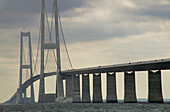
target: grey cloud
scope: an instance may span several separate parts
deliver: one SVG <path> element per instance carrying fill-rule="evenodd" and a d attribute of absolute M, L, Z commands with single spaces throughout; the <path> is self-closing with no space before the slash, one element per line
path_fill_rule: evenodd
<path fill-rule="evenodd" d="M 41 0 L 6 0 L 4 3 L 5 6 L 0 10 L 0 29 L 5 28 L 5 29 L 12 28 L 22 28 L 20 29 L 31 27 L 35 27 L 39 26 L 40 16 L 40 10 Z M 85 0 L 77 1 L 79 0 L 69 0 L 61 1 L 63 0 L 58 0 L 59 2 L 59 8 L 61 12 L 61 13 L 65 11 L 74 9 L 75 8 L 80 7 L 83 5 L 83 1 Z M 50 14 L 51 12 L 52 0 L 48 1 L 46 0 L 46 4 L 47 10 Z"/>
<path fill-rule="evenodd" d="M 71 10 L 75 8 L 79 8 L 85 5 L 84 2 L 87 0 L 58 0 L 58 3 L 60 11 L 63 11 L 61 12 Z"/>
<path fill-rule="evenodd" d="M 115 6 L 115 8 L 108 6 L 107 7 L 108 3 L 114 3 L 118 4 L 120 2 L 112 1 L 108 1 L 106 6 L 104 3 L 106 2 L 100 2 L 104 5 L 97 4 L 97 0 L 92 2 L 94 7 L 89 7 L 90 1 L 67 0 L 63 1 L 59 0 L 59 4 L 60 10 L 61 10 L 66 12 L 62 12 L 62 17 L 65 35 L 68 42 L 87 41 L 99 40 L 117 37 L 123 37 L 131 35 L 141 34 L 150 31 L 156 32 L 162 30 L 158 25 L 154 25 L 153 22 L 157 23 L 161 22 L 155 19 L 155 17 L 164 18 L 169 17 L 169 9 L 168 5 L 161 5 L 158 0 L 156 2 L 152 1 L 145 0 L 144 2 L 136 2 L 131 0 L 135 5 L 141 4 L 141 7 L 137 8 L 131 8 L 121 5 L 121 7 Z M 16 0 L 9 3 L 13 6 L 8 7 L 10 10 L 13 9 L 13 11 L 6 12 L 0 13 L 1 18 L 0 19 L 0 28 L 15 28 L 17 27 L 22 29 L 27 28 L 33 28 L 33 27 L 38 29 L 40 16 L 40 11 L 39 13 L 40 5 L 40 0 L 36 1 L 30 0 Z M 97 10 L 102 11 L 102 15 L 105 19 L 95 16 L 95 14 L 101 13 Z M 108 15 L 102 10 L 109 10 L 110 14 Z M 75 17 L 80 18 L 76 20 L 71 20 Z M 51 1 L 46 3 L 50 7 Z M 145 2 L 149 3 L 144 7 Z M 153 18 L 148 19 L 148 17 L 154 17 L 154 21 Z M 78 11 L 73 9 L 77 7 Z M 83 21 L 87 18 L 86 22 Z M 28 5 L 22 5 L 26 3 Z M 32 14 L 36 12 L 38 14 Z"/>
<path fill-rule="evenodd" d="M 143 16 L 153 17 L 154 19 L 158 19 L 156 18 L 161 19 L 170 19 L 170 5 L 153 5 L 148 7 L 142 8 L 141 8 L 137 10 L 134 11 L 136 15 Z"/>
<path fill-rule="evenodd" d="M 4 29 L 15 28 L 26 28 L 32 26 L 38 25 L 39 23 L 39 19 L 38 15 L 33 14 L 29 13 L 22 13 L 10 11 L 11 12 L 4 12 L 0 13 L 0 29 Z"/>
<path fill-rule="evenodd" d="M 15 11 L 29 13 L 40 13 L 41 5 L 40 7 L 41 3 L 41 0 L 6 0 L 6 4 L 4 4 L 8 7 L 6 7 L 1 11 L 12 11 L 10 10 Z M 60 11 L 62 11 L 71 10 L 75 8 L 80 7 L 84 4 L 82 3 L 86 0 L 80 0 L 82 1 L 76 0 L 58 0 L 58 2 L 60 6 Z M 48 10 L 47 11 L 47 12 L 51 12 L 51 8 L 50 8 L 52 5 L 52 0 L 46 0 L 46 6 Z"/>
<path fill-rule="evenodd" d="M 5 3 L 6 7 L 4 8 L 3 8 L 2 12 L 10 11 L 25 12 L 33 12 L 31 13 L 36 12 L 34 13 L 39 12 L 40 12 L 40 0 L 6 0 L 6 5 Z"/>
<path fill-rule="evenodd" d="M 64 21 L 64 26 L 65 32 L 68 42 L 86 41 L 90 41 L 107 39 L 117 37 L 123 37 L 143 34 L 149 32 L 161 32 L 165 30 L 160 27 L 160 25 L 165 25 L 165 23 L 161 20 L 168 19 L 169 19 L 170 15 L 170 7 L 167 3 L 166 5 L 161 4 L 159 0 L 154 1 L 148 0 L 143 1 L 139 2 L 138 1 L 136 2 L 132 0 L 135 4 L 135 5 L 140 7 L 135 8 L 125 7 L 116 7 L 116 9 L 113 8 L 108 6 L 108 8 L 104 6 L 104 4 L 99 8 L 98 6 L 94 7 L 90 7 L 91 9 L 87 8 L 88 12 L 87 10 L 83 16 L 82 13 L 76 12 L 78 13 L 74 16 L 78 18 L 78 22 L 72 21 L 72 16 L 68 17 L 65 17 L 69 20 Z M 102 18 L 95 16 L 96 12 L 99 11 L 99 10 L 103 11 L 103 16 L 110 19 L 103 20 L 105 19 L 102 20 Z M 107 9 L 111 12 L 109 16 L 105 12 L 104 10 L 108 10 Z M 91 14 L 91 12 L 94 12 L 94 15 Z M 85 21 L 86 17 L 88 19 Z M 114 2 L 112 1 L 107 1 L 110 2 Z M 138 4 L 142 4 L 141 6 Z M 95 3 L 94 0 L 93 3 Z M 147 2 L 148 4 L 145 3 Z M 116 10 L 117 12 L 114 11 Z"/>

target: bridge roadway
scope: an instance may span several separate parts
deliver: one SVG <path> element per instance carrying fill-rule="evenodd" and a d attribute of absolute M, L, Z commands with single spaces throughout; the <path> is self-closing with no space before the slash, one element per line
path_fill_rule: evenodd
<path fill-rule="evenodd" d="M 118 72 L 133 71 L 140 71 L 157 70 L 163 70 L 170 69 L 170 59 L 160 59 L 162 60 L 145 61 L 136 62 L 132 63 L 119 64 L 107 66 L 102 66 L 86 68 L 80 69 L 76 69 L 64 71 L 61 72 L 61 74 L 66 76 L 69 75 L 80 74 L 78 75 L 83 74 L 100 73 L 114 72 Z M 22 84 L 22 90 L 26 90 L 31 84 L 40 79 L 40 75 L 37 75 L 35 76 L 31 79 L 27 80 L 26 82 Z M 11 97 L 12 98 L 5 103 L 9 103 L 16 102 L 16 98 L 17 94 L 18 93 L 16 93 Z M 50 76 L 56 75 L 56 72 L 50 72 L 48 73 L 44 73 L 45 77 L 49 77 Z"/>
<path fill-rule="evenodd" d="M 75 69 L 66 71 L 62 71 L 62 74 L 65 75 L 82 74 L 99 73 L 116 72 L 134 71 L 140 71 L 157 70 L 161 70 L 170 69 L 170 59 L 162 59 L 160 60 L 144 61 L 130 63 L 120 64 L 106 66 L 90 67 L 91 68 Z"/>

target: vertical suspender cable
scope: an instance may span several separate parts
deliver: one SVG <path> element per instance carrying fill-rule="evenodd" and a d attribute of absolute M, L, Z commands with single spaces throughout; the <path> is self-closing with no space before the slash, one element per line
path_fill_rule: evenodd
<path fill-rule="evenodd" d="M 58 14 L 60 26 L 63 39 L 65 48 L 67 54 L 67 58 L 68 58 L 71 69 L 73 69 L 73 67 L 70 56 L 69 55 L 68 48 L 67 47 L 65 38 L 63 29 L 61 20 L 59 11 L 58 10 Z"/>

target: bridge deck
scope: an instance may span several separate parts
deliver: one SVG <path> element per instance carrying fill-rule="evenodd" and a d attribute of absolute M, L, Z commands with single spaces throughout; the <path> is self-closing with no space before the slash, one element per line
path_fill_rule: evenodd
<path fill-rule="evenodd" d="M 81 74 L 100 73 L 113 72 L 117 72 L 134 71 L 140 71 L 157 70 L 163 70 L 170 69 L 170 59 L 160 59 L 162 60 L 145 61 L 143 61 L 131 63 L 120 64 L 107 66 L 102 66 L 87 68 L 80 69 L 76 69 L 68 71 L 64 71 L 60 72 L 64 75 L 68 75 Z M 26 90 L 26 88 L 36 81 L 40 79 L 40 75 L 39 74 L 33 77 L 33 78 L 28 80 L 22 84 L 22 90 Z M 10 103 L 14 101 L 16 101 L 16 94 L 18 93 L 15 93 L 11 98 L 10 100 L 6 101 L 6 103 Z M 52 76 L 56 75 L 56 72 L 51 72 L 47 73 L 44 73 L 45 77 Z"/>
<path fill-rule="evenodd" d="M 113 72 L 117 72 L 134 71 L 140 71 L 157 70 L 161 70 L 170 69 L 170 59 L 162 59 L 160 60 L 144 61 L 130 63 L 120 64 L 105 66 L 91 67 L 89 68 L 77 69 L 65 71 L 62 71 L 62 74 L 66 75 L 77 74 L 82 74 L 99 73 Z"/>

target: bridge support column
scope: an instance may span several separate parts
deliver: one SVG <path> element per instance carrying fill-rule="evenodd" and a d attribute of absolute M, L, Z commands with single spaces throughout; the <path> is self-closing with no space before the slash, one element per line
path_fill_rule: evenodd
<path fill-rule="evenodd" d="M 156 72 L 148 71 L 149 73 L 149 80 L 148 78 L 149 82 L 149 91 L 148 102 L 151 103 L 163 103 L 162 87 L 161 80 L 161 71 L 159 70 Z"/>
<path fill-rule="evenodd" d="M 57 0 L 53 0 L 54 8 L 53 12 L 51 13 L 54 13 L 55 27 L 55 34 L 56 42 L 45 43 L 45 0 L 41 0 L 41 62 L 40 75 L 41 73 L 40 77 L 40 81 L 39 96 L 39 101 L 37 102 L 42 103 L 44 103 L 45 91 L 44 82 L 45 84 L 44 79 L 44 51 L 48 49 L 51 49 L 56 50 L 57 65 L 56 72 L 57 70 L 56 76 L 57 80 L 56 78 L 56 102 L 61 102 L 61 104 L 64 100 L 63 83 L 62 78 L 63 80 L 63 77 L 61 73 L 61 68 L 60 51 L 60 46 L 59 33 L 58 14 L 58 9 Z"/>
<path fill-rule="evenodd" d="M 73 102 L 73 85 L 72 76 L 70 75 L 71 76 L 66 76 L 66 102 L 70 103 Z"/>
<path fill-rule="evenodd" d="M 102 103 L 103 102 L 102 98 L 101 87 L 101 74 L 95 75 L 97 74 L 93 74 L 93 103 Z"/>
<path fill-rule="evenodd" d="M 41 59 L 40 74 L 40 82 L 39 91 L 39 95 L 38 102 L 40 103 L 44 103 L 45 99 L 44 100 L 45 94 L 45 88 L 44 84 L 45 86 L 44 77 L 44 44 L 45 30 L 45 0 L 41 0 Z"/>
<path fill-rule="evenodd" d="M 82 103 L 91 103 L 90 99 L 90 95 L 89 82 L 89 75 L 82 75 Z"/>
<path fill-rule="evenodd" d="M 115 73 L 111 74 L 107 73 L 107 103 L 117 103 L 118 102 L 117 99 L 116 86 L 116 74 Z"/>
<path fill-rule="evenodd" d="M 63 102 L 64 100 L 64 96 L 63 83 L 62 78 L 63 80 L 62 76 L 63 77 L 61 73 L 60 74 L 61 70 L 61 66 L 60 53 L 60 46 L 59 31 L 59 25 L 58 20 L 59 22 L 58 17 L 59 19 L 58 14 L 58 7 L 57 0 L 54 0 L 54 15 L 55 19 L 54 17 L 55 23 L 55 32 L 56 42 L 57 43 L 53 44 L 52 43 L 53 49 L 56 49 L 57 61 L 57 78 L 56 93 L 57 96 L 56 101 L 59 102 Z"/>
<path fill-rule="evenodd" d="M 73 102 L 75 103 L 79 103 L 80 101 L 80 82 L 79 75 L 76 76 L 75 74 L 73 77 L 73 81 L 74 85 L 73 87 L 74 87 L 73 91 L 74 89 L 73 94 Z"/>
<path fill-rule="evenodd" d="M 26 98 L 27 97 L 26 90 L 24 92 L 24 98 Z"/>
<path fill-rule="evenodd" d="M 63 77 L 59 72 L 57 75 L 56 88 L 56 102 L 61 103 L 65 102 L 64 101 L 64 97 L 63 84 Z"/>
<path fill-rule="evenodd" d="M 17 90 L 16 101 L 17 104 L 21 104 L 22 102 L 22 91 L 19 87 Z"/>
<path fill-rule="evenodd" d="M 131 73 L 125 72 L 125 93 L 124 102 L 127 103 L 137 103 L 136 95 L 135 82 L 135 72 L 134 71 Z"/>

